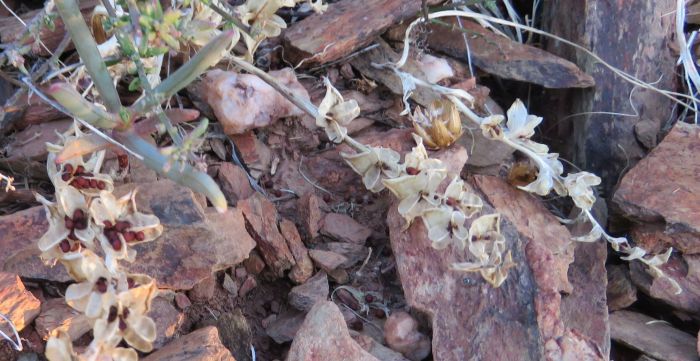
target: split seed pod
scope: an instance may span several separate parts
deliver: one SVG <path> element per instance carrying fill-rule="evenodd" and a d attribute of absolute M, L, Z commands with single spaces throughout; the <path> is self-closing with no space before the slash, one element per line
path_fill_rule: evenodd
<path fill-rule="evenodd" d="M 427 147 L 433 149 L 439 149 L 448 147 L 456 141 L 463 133 L 460 117 L 455 105 L 449 101 L 437 100 L 430 104 L 425 112 L 418 106 L 412 116 L 413 123 L 416 133 L 420 135 Z"/>

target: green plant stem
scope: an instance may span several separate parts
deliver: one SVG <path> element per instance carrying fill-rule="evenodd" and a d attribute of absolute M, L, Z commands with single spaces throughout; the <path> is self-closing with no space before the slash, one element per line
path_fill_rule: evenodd
<path fill-rule="evenodd" d="M 119 95 L 95 42 L 83 18 L 76 0 L 56 0 L 56 4 L 58 12 L 62 19 L 85 66 L 93 81 L 95 86 L 102 97 L 109 112 L 117 114 L 122 108 Z"/>
<path fill-rule="evenodd" d="M 250 27 L 242 23 L 240 19 L 238 19 L 233 16 L 226 10 L 219 7 L 214 1 L 210 1 L 207 5 L 211 8 L 218 14 L 235 25 L 241 32 L 248 36 L 252 38 L 250 31 Z M 227 3 L 223 6 L 226 6 L 230 10 Z"/>
<path fill-rule="evenodd" d="M 156 171 L 157 173 L 170 179 L 197 192 L 204 194 L 211 202 L 214 207 L 220 212 L 226 211 L 227 207 L 227 203 L 223 194 L 213 179 L 205 173 L 196 170 L 186 163 L 181 170 L 179 167 L 169 166 L 169 160 L 166 156 L 162 155 L 156 147 L 145 140 L 132 131 L 127 131 L 114 136 L 130 149 L 143 156 L 143 161 L 146 166 Z"/>

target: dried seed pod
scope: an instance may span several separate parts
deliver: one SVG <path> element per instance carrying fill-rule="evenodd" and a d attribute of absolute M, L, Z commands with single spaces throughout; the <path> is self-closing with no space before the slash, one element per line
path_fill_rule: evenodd
<path fill-rule="evenodd" d="M 448 147 L 456 141 L 463 133 L 460 117 L 455 105 L 450 101 L 437 100 L 429 105 L 425 112 L 418 106 L 412 116 L 413 123 L 415 131 L 423 139 L 426 146 L 433 149 L 440 149 Z"/>

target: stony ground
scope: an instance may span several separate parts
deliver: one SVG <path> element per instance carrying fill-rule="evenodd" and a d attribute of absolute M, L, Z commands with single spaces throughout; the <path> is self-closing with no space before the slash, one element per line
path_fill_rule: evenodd
<path fill-rule="evenodd" d="M 551 45 L 547 51 L 498 37 L 470 24 L 486 40 L 476 40 L 471 49 L 480 71 L 478 85 L 461 59 L 463 39 L 438 28 L 426 33 L 426 54 L 407 66 L 424 70 L 427 60 L 447 63 L 452 73 L 439 79 L 442 84 L 467 90 L 477 97 L 477 108 L 498 110 L 517 97 L 532 95 L 531 107 L 551 117 L 537 136 L 583 168 L 599 170 L 604 179 L 594 213 L 614 235 L 626 236 L 654 254 L 675 248 L 663 270 L 680 284 L 684 292 L 676 294 L 668 281 L 652 277 L 641 263 L 623 261 L 604 242 L 578 243 L 571 239 L 588 231 L 584 225 L 562 226 L 557 217 L 567 217 L 572 206 L 559 198 L 537 198 L 514 187 L 533 176 L 519 154 L 483 138 L 479 131 L 468 132 L 450 148 L 430 154 L 441 160 L 486 202 L 485 210 L 502 214 L 502 228 L 516 265 L 501 288 L 493 288 L 477 275 L 452 272 L 449 265 L 466 257 L 460 249 L 433 250 L 421 221 L 407 228 L 390 193 L 371 194 L 338 154 L 346 148 L 333 146 L 309 117 L 297 113 L 271 90 L 255 88 L 258 100 L 246 101 L 247 94 L 216 86 L 221 79 L 249 90 L 255 80 L 233 72 L 213 71 L 181 95 L 186 105 L 215 120 L 202 150 L 201 164 L 219 184 L 232 208 L 218 215 L 201 195 L 161 178 L 132 159 L 129 176 L 116 188 L 119 195 L 137 187 L 139 209 L 158 216 L 166 231 L 157 241 L 137 246 L 140 257 L 128 270 L 154 276 L 161 291 L 150 312 L 159 329 L 154 351 L 143 360 L 383 360 L 698 360 L 700 291 L 700 127 L 688 122 L 666 123 L 672 107 L 662 96 L 645 94 L 647 105 L 636 119 L 620 126 L 619 117 L 575 124 L 563 120 L 573 105 L 607 112 L 601 98 L 627 104 L 629 94 L 619 88 L 603 86 L 611 76 L 579 61 Z M 63 303 L 62 297 L 70 279 L 64 269 L 41 264 L 35 242 L 48 228 L 43 209 L 33 201 L 33 193 L 52 194 L 45 175 L 46 141 L 56 141 L 55 131 L 65 131 L 72 122 L 37 100 L 31 103 L 4 139 L 0 168 L 26 182 L 13 193 L 0 192 L 0 311 L 10 319 L 20 333 L 25 351 L 15 352 L 7 342 L 0 343 L 0 360 L 41 360 L 48 335 L 58 329 L 66 331 L 80 348 L 92 339 L 87 319 Z M 346 17 L 368 15 L 367 32 L 350 33 L 344 48 L 327 50 L 293 74 L 288 68 L 275 75 L 318 105 L 326 91 L 319 77 L 327 75 L 346 99 L 356 99 L 363 111 L 348 130 L 360 142 L 406 152 L 413 146 L 411 121 L 399 114 L 403 108 L 398 79 L 368 64 L 397 57 L 395 43 L 404 29 L 398 23 L 418 13 L 419 0 L 403 8 L 398 0 L 364 6 L 360 0 L 341 0 L 325 14 L 312 16 L 291 25 L 278 44 L 266 44 L 262 50 L 271 69 L 283 69 L 287 62 L 320 53 L 348 23 Z M 657 57 L 636 57 L 648 48 L 620 48 L 620 59 L 634 59 L 641 72 L 673 74 L 675 64 L 664 51 Z M 635 30 L 646 46 L 667 41 L 671 32 Z M 411 99 L 424 106 L 433 96 L 418 88 Z M 377 47 L 349 59 L 346 55 L 377 40 Z M 547 24 L 550 30 L 573 31 L 556 19 Z M 611 152 L 607 144 L 624 144 L 626 157 Z M 582 21 L 603 33 L 607 26 L 582 17 Z M 557 89 L 592 87 L 594 95 Z M 656 14 L 660 9 L 652 6 L 635 12 Z M 9 25 L 11 20 L 0 20 L 0 35 Z M 620 15 L 620 23 L 634 22 L 634 17 Z M 113 157 L 106 161 L 107 169 L 118 167 Z M 593 9 L 599 1 L 587 0 L 585 6 Z M 664 108 L 663 120 L 651 113 Z"/>

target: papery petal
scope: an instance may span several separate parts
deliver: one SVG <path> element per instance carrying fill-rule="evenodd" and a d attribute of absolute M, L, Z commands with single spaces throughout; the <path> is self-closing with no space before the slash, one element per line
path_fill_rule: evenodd
<path fill-rule="evenodd" d="M 380 191 L 384 189 L 384 185 L 381 181 L 381 172 L 378 167 L 370 167 L 367 171 L 363 176 L 363 183 L 368 190 L 375 193 Z"/>
<path fill-rule="evenodd" d="M 63 240 L 67 238 L 70 232 L 65 226 L 63 222 L 59 221 L 54 221 L 53 224 L 50 224 L 49 228 L 45 234 L 39 239 L 38 243 L 38 247 L 43 253 L 53 248 L 59 244 Z"/>
<path fill-rule="evenodd" d="M 74 353 L 71 340 L 67 333 L 63 332 L 58 332 L 58 334 L 49 338 L 46 345 L 45 356 L 50 361 L 69 361 L 73 360 Z"/>
<path fill-rule="evenodd" d="M 413 194 L 403 199 L 399 202 L 398 209 L 399 214 L 404 216 L 410 213 L 411 211 L 417 204 L 421 198 L 420 194 L 414 192 Z"/>
<path fill-rule="evenodd" d="M 354 119 L 360 114 L 360 109 L 358 104 L 356 100 L 352 99 L 351 100 L 340 103 L 335 106 L 331 109 L 332 118 L 341 125 L 346 126 Z"/>
<path fill-rule="evenodd" d="M 84 196 L 76 189 L 72 187 L 61 187 L 56 190 L 56 194 L 57 200 L 61 207 L 63 212 L 71 218 L 76 210 L 80 210 L 87 211 L 87 204 Z"/>
<path fill-rule="evenodd" d="M 360 174 L 364 174 L 370 168 L 375 166 L 379 160 L 377 153 L 372 151 L 371 149 L 367 149 L 367 151 L 361 153 L 351 154 L 346 153 L 342 152 L 340 154 L 344 159 L 356 173 Z"/>
<path fill-rule="evenodd" d="M 109 352 L 110 356 L 112 357 L 112 361 L 138 361 L 138 356 L 137 352 L 133 349 L 129 348 L 115 348 Z"/>
<path fill-rule="evenodd" d="M 92 282 L 82 282 L 69 285 L 65 293 L 65 298 L 66 302 L 72 307 L 79 311 L 84 312 L 85 307 L 87 299 L 93 290 L 94 286 Z"/>
<path fill-rule="evenodd" d="M 155 339 L 157 335 L 155 322 L 151 318 L 144 316 L 132 316 L 130 315 L 127 321 L 128 327 L 124 334 L 124 338 L 129 345 L 142 352 L 150 352 L 152 349 L 152 343 Z"/>

